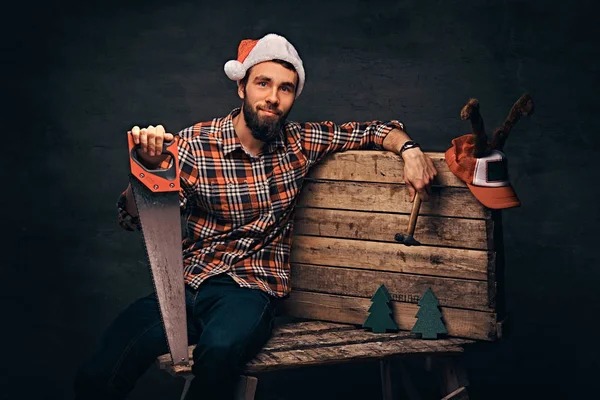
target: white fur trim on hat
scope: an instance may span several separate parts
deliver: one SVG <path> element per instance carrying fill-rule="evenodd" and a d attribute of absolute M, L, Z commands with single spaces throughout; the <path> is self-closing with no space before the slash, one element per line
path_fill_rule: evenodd
<path fill-rule="evenodd" d="M 243 79 L 249 69 L 253 66 L 262 62 L 278 59 L 291 63 L 298 74 L 298 86 L 296 89 L 296 99 L 300 94 L 304 86 L 305 78 L 305 73 L 302 61 L 293 45 L 282 36 L 275 34 L 268 34 L 259 40 L 243 62 L 236 60 L 230 60 L 225 64 L 224 70 L 229 79 L 236 81 Z"/>
<path fill-rule="evenodd" d="M 238 81 L 242 79 L 246 75 L 246 70 L 243 65 L 243 64 L 236 60 L 230 60 L 225 64 L 224 69 L 227 76 L 232 80 Z"/>

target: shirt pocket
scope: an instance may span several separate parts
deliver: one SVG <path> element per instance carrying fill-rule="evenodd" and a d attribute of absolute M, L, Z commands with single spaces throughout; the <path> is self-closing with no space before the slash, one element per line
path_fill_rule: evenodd
<path fill-rule="evenodd" d="M 237 224 L 245 224 L 256 218 L 259 214 L 259 209 L 255 203 L 256 193 L 252 193 L 246 180 L 242 178 L 226 178 L 225 180 L 213 181 L 210 182 L 210 189 L 209 202 L 211 211 L 216 217 L 222 221 Z"/>
<path fill-rule="evenodd" d="M 269 178 L 272 183 L 271 192 L 272 206 L 275 218 L 279 218 L 284 213 L 293 205 L 308 171 L 308 164 L 306 160 L 299 158 L 294 154 L 288 154 L 276 164 L 275 164 L 271 175 Z"/>

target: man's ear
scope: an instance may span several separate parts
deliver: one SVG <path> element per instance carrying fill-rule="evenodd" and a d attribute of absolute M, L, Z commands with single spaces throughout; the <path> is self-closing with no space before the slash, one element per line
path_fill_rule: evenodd
<path fill-rule="evenodd" d="M 244 100 L 245 96 L 245 86 L 243 82 L 241 81 L 239 81 L 238 84 L 238 95 L 240 98 L 240 99 Z"/>

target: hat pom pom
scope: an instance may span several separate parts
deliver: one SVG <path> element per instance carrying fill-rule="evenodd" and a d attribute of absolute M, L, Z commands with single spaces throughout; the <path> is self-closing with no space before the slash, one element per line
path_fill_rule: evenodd
<path fill-rule="evenodd" d="M 224 65 L 224 70 L 226 74 L 231 80 L 238 81 L 244 78 L 246 73 L 246 69 L 244 68 L 243 64 L 236 60 L 230 60 Z"/>

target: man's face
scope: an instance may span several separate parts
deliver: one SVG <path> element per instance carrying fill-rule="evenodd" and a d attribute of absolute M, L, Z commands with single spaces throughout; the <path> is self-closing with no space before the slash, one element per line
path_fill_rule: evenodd
<path fill-rule="evenodd" d="M 242 109 L 246 123 L 252 133 L 253 137 L 264 142 L 269 142 L 273 140 L 279 135 L 292 108 L 294 102 L 296 90 L 297 73 L 277 63 L 268 61 L 255 65 L 251 70 L 245 87 L 241 84 L 238 89 L 238 94 L 243 100 Z"/>

